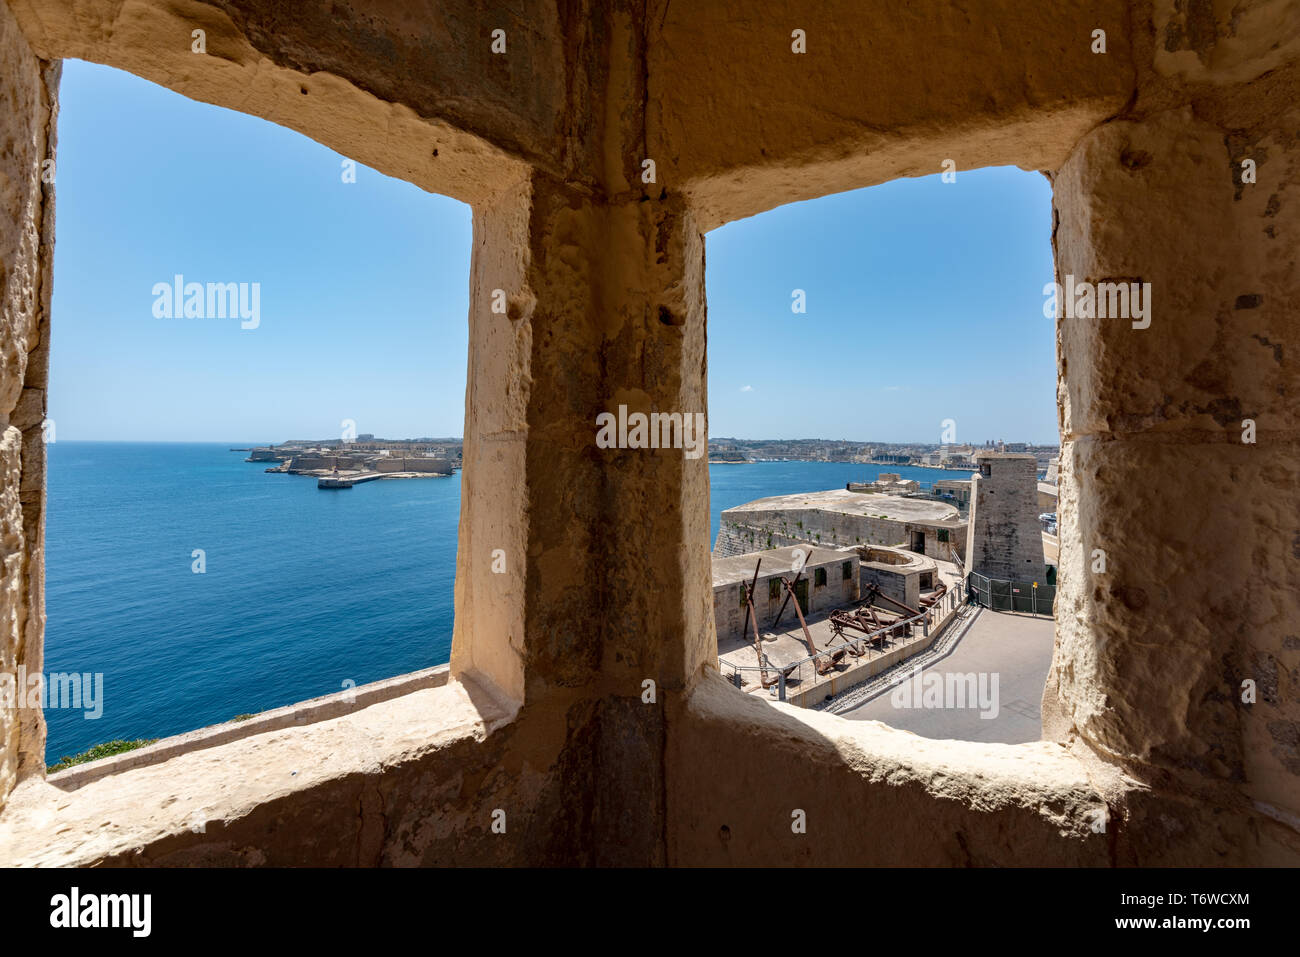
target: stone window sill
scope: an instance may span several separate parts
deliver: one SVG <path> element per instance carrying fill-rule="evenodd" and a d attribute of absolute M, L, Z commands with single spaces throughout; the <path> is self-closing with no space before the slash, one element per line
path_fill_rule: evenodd
<path fill-rule="evenodd" d="M 356 702 L 339 701 L 339 694 L 272 711 L 232 726 L 222 725 L 163 740 L 142 751 L 135 763 L 110 758 L 92 775 L 69 781 L 73 768 L 44 780 L 31 778 L 14 790 L 0 814 L 0 866 L 87 866 L 180 835 L 241 818 L 250 810 L 353 776 L 364 778 L 460 743 L 482 740 L 514 719 L 518 708 L 471 680 L 449 681 L 445 666 L 353 689 Z"/>

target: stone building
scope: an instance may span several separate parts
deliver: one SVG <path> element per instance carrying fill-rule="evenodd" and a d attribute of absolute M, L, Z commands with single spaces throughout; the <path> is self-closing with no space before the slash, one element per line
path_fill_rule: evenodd
<path fill-rule="evenodd" d="M 919 601 L 923 592 L 931 592 L 942 580 L 933 559 L 909 550 L 867 546 L 854 549 L 860 557 L 858 572 L 860 592 L 875 584 L 883 594 L 914 609 L 920 609 Z"/>
<path fill-rule="evenodd" d="M 781 582 L 782 577 L 791 581 L 803 615 L 822 614 L 855 601 L 859 596 L 859 557 L 858 552 L 806 547 L 781 548 L 712 560 L 713 602 L 716 633 L 719 639 L 752 639 L 752 630 L 743 594 L 753 582 L 757 565 L 757 579 L 753 586 L 752 599 L 760 631 L 774 625 L 778 613 L 787 625 L 798 624 L 794 608 L 786 603 L 787 593 Z M 796 575 L 796 566 L 802 568 L 802 575 Z"/>
<path fill-rule="evenodd" d="M 1041 579 L 1045 573 L 1042 532 L 1039 514 L 1036 460 L 1032 454 L 983 452 L 975 458 L 980 471 L 971 478 L 971 502 L 965 564 L 965 569 L 990 578 L 1021 581 Z"/>
<path fill-rule="evenodd" d="M 452 664 L 107 760 L 92 779 L 46 775 L 41 710 L 0 708 L 0 862 L 106 864 L 1159 865 L 1300 863 L 1300 508 L 1295 308 L 1300 299 L 1300 35 L 1286 0 L 1124 0 L 879 4 L 772 0 L 758 17 L 747 5 L 646 0 L 519 4 L 480 0 L 409 6 L 301 0 L 289 16 L 269 0 L 0 0 L 0 576 L 0 669 L 42 669 L 46 417 L 55 201 L 53 176 L 60 57 L 118 66 L 186 95 L 282 123 L 384 173 L 473 204 L 470 345 Z M 1057 319 L 1061 585 L 1041 742 L 1013 745 L 940 741 L 744 696 L 717 674 L 711 602 L 708 463 L 665 450 L 596 449 L 593 422 L 610 409 L 706 411 L 705 233 L 786 203 L 917 175 L 999 165 L 1042 171 L 1053 187 L 1052 240 L 1058 281 L 1142 280 L 1155 290 L 1150 319 Z M 790 808 L 806 812 L 807 833 L 791 837 Z M 508 835 L 492 833 L 495 809 L 509 815 Z M 513 574 L 487 574 L 497 550 Z M 193 30 L 206 30 L 206 53 L 191 51 Z"/>
<path fill-rule="evenodd" d="M 965 550 L 967 524 L 954 505 L 926 498 L 909 498 L 876 489 L 888 489 L 890 484 L 862 486 L 861 493 L 850 483 L 850 488 L 765 497 L 723 511 L 713 551 L 715 558 L 802 543 L 820 546 L 899 545 L 932 557 L 951 560 Z"/>
<path fill-rule="evenodd" d="M 971 499 L 972 482 L 969 478 L 961 480 L 938 480 L 934 482 L 933 490 L 936 495 L 946 498 L 951 497 L 960 508 L 969 506 Z"/>
<path fill-rule="evenodd" d="M 863 486 L 855 486 L 855 483 L 849 483 L 849 490 L 860 490 L 899 493 L 919 492 L 921 484 L 915 480 L 905 480 L 897 473 L 880 473 L 874 481 Z"/>

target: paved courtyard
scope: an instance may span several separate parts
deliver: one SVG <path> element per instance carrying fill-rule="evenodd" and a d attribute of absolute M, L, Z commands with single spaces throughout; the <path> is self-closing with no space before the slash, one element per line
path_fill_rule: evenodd
<path fill-rule="evenodd" d="M 983 610 L 951 653 L 924 670 L 918 683 L 909 676 L 911 696 L 898 692 L 901 708 L 893 702 L 898 689 L 885 691 L 872 700 L 841 714 L 842 718 L 877 721 L 930 738 L 944 738 L 987 742 L 1020 743 L 1041 739 L 1041 700 L 1053 649 L 1054 620 L 1048 618 Z M 945 688 L 975 689 L 964 701 L 950 691 L 941 707 L 923 706 L 937 704 L 937 691 L 927 695 L 926 688 L 939 688 L 931 674 L 943 677 Z M 958 675 L 974 675 L 974 680 L 958 681 Z"/>

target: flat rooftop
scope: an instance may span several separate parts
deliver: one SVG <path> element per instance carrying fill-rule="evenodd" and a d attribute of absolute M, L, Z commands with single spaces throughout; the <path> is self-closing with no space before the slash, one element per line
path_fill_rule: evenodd
<path fill-rule="evenodd" d="M 806 545 L 800 546 L 790 546 L 724 558 L 715 558 L 712 562 L 713 587 L 752 580 L 756 563 L 761 559 L 760 575 L 786 574 L 794 572 L 794 551 L 801 550 L 804 554 L 806 568 L 833 561 L 857 560 L 857 553 L 852 551 L 844 552 L 829 548 L 811 547 Z"/>
<path fill-rule="evenodd" d="M 851 492 L 844 488 L 825 491 L 766 497 L 724 510 L 722 514 L 743 522 L 745 511 L 767 511 L 787 509 L 818 509 L 853 515 L 876 517 L 883 515 L 888 519 L 901 522 L 940 522 L 949 521 L 964 525 L 955 506 L 922 498 L 908 498 L 884 492 Z"/>
<path fill-rule="evenodd" d="M 785 612 L 778 628 L 759 626 L 764 652 L 769 662 L 778 669 L 806 658 L 808 653 L 798 616 L 790 606 Z M 718 654 L 721 661 L 733 668 L 758 668 L 758 657 L 753 642 L 752 624 L 748 624 L 744 636 L 719 637 Z M 805 619 L 816 648 L 823 650 L 830 646 L 833 633 L 830 620 L 831 609 L 826 609 L 812 614 L 805 612 Z M 961 576 L 953 563 L 935 561 L 940 580 L 951 589 L 960 588 Z M 745 671 L 746 691 L 756 691 L 759 678 L 757 671 Z M 877 647 L 891 650 L 911 639 L 887 639 Z M 807 680 L 814 681 L 814 669 L 810 668 L 802 674 Z M 750 559 L 748 574 L 753 575 L 753 555 L 738 557 Z M 898 610 L 882 605 L 884 612 L 896 614 Z M 832 552 L 835 557 L 842 558 L 845 554 Z M 796 680 L 792 686 L 797 690 L 800 683 Z M 852 602 L 845 605 L 857 605 L 861 602 Z M 768 569 L 766 559 L 762 570 Z M 730 669 L 724 669 L 724 674 L 730 673 Z M 845 717 L 855 717 L 850 712 Z"/>

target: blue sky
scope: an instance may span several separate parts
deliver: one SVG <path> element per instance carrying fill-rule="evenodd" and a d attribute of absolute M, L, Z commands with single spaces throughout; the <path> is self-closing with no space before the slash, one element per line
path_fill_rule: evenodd
<path fill-rule="evenodd" d="M 957 173 L 955 182 L 943 183 L 939 175 L 903 180 L 790 205 L 720 227 L 707 236 L 707 268 L 710 435 L 721 436 L 940 442 L 943 419 L 954 419 L 958 443 L 998 439 L 1055 444 L 1058 440 L 1055 399 L 1055 342 L 1053 321 L 1043 316 L 1043 284 L 1053 282 L 1050 186 L 1043 175 L 1009 167 Z M 806 314 L 792 313 L 792 290 L 806 293 Z"/>
<path fill-rule="evenodd" d="M 355 184 L 342 182 L 342 156 L 288 129 L 188 99 L 110 68 L 66 60 L 61 91 L 50 410 L 59 439 L 266 442 L 339 435 L 342 419 L 355 419 L 357 430 L 390 437 L 460 435 L 463 430 L 471 209 L 358 165 Z M 710 435 L 761 438 L 815 437 L 889 441 L 938 441 L 941 420 L 956 419 L 958 441 L 1057 441 L 1052 322 L 1042 316 L 1043 284 L 1051 281 L 1050 189 L 1043 176 L 1009 168 L 958 173 L 955 184 L 930 176 L 795 204 L 716 229 L 707 238 Z M 260 325 L 242 330 L 238 319 L 156 319 L 153 287 L 179 273 L 188 281 L 260 283 Z M 790 311 L 795 288 L 807 293 L 807 314 Z"/>
<path fill-rule="evenodd" d="M 358 166 L 355 184 L 342 183 L 342 157 L 302 135 L 249 116 L 198 103 L 117 70 L 68 60 L 63 75 L 59 129 L 50 411 L 61 439 L 280 441 L 293 437 L 337 437 L 342 419 L 354 419 L 358 431 L 393 437 L 459 435 L 463 432 L 471 220 L 470 207 Z M 261 282 L 260 325 L 242 330 L 237 320 L 154 318 L 152 287 L 178 273 L 199 282 Z"/>

